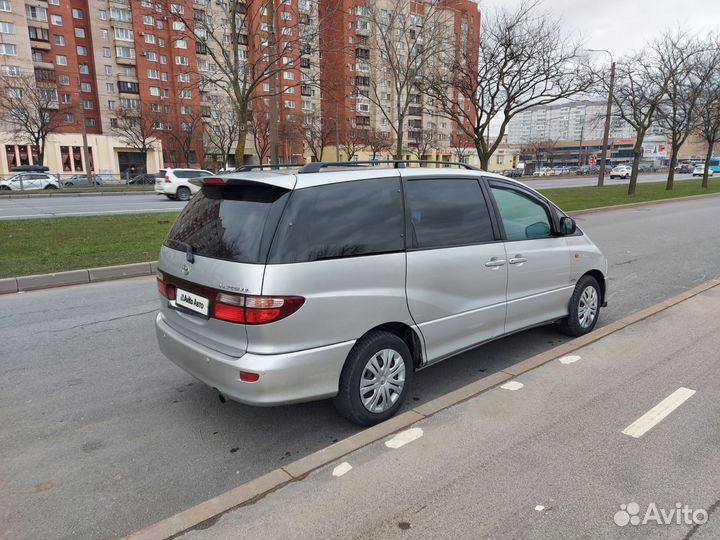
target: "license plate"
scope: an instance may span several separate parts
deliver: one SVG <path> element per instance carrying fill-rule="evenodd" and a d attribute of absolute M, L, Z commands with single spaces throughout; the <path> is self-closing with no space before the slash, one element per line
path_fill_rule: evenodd
<path fill-rule="evenodd" d="M 176 304 L 190 310 L 201 314 L 207 316 L 209 312 L 209 302 L 207 298 L 201 296 L 178 288 L 176 291 Z"/>

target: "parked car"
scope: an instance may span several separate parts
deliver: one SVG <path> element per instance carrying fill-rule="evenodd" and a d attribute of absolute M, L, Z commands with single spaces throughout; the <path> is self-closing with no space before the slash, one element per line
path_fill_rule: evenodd
<path fill-rule="evenodd" d="M 699 176 L 700 177 L 704 176 L 705 165 L 703 164 L 699 164 L 693 169 L 692 174 L 693 177 Z M 714 176 L 715 170 L 714 172 L 713 168 L 709 168 L 708 171 L 708 176 Z"/>
<path fill-rule="evenodd" d="M 127 183 L 133 185 L 154 185 L 156 182 L 156 176 L 150 174 L 144 173 L 135 176 L 129 179 Z"/>
<path fill-rule="evenodd" d="M 512 178 L 517 177 L 521 177 L 523 173 L 521 169 L 514 168 L 516 169 L 510 169 L 506 170 L 502 173 L 504 176 Z"/>
<path fill-rule="evenodd" d="M 27 173 L 23 172 L 15 175 L 5 180 L 0 180 L 0 190 L 11 190 L 15 191 L 26 190 L 57 189 L 61 186 L 55 176 L 46 173 L 38 172 L 31 172 Z"/>
<path fill-rule="evenodd" d="M 88 178 L 87 174 L 76 174 L 63 181 L 63 187 L 70 187 L 75 186 L 86 187 L 89 185 Z M 98 186 L 102 184 L 102 181 L 100 177 L 96 175 L 91 175 L 92 186 Z"/>
<path fill-rule="evenodd" d="M 587 175 L 598 174 L 599 172 L 600 167 L 597 165 L 583 165 L 577 170 L 578 174 Z"/>
<path fill-rule="evenodd" d="M 678 173 L 682 174 L 693 173 L 693 172 L 695 168 L 691 163 L 681 163 L 676 167 L 675 172 Z"/>
<path fill-rule="evenodd" d="M 155 193 L 166 196 L 170 199 L 177 199 L 181 201 L 188 201 L 192 195 L 200 190 L 200 187 L 190 182 L 191 179 L 205 177 L 214 175 L 210 171 L 198 169 L 180 168 L 170 168 L 160 170 L 155 177 Z"/>
<path fill-rule="evenodd" d="M 546 167 L 537 170 L 533 172 L 533 176 L 552 176 L 553 174 L 553 169 Z"/>
<path fill-rule="evenodd" d="M 348 419 L 369 426 L 395 415 L 408 394 L 414 371 L 484 343 L 530 327 L 557 322 L 564 332 L 578 337 L 593 330 L 606 297 L 607 259 L 575 222 L 543 196 L 519 182 L 483 171 L 442 168 L 329 167 L 313 162 L 295 174 L 286 171 L 240 172 L 202 179 L 202 187 L 181 213 L 161 247 L 157 285 L 161 296 L 161 310 L 155 321 L 160 350 L 173 362 L 225 396 L 250 405 L 278 405 L 333 397 L 337 410 Z"/>
<path fill-rule="evenodd" d="M 611 169 L 610 174 L 610 179 L 621 178 L 626 179 L 630 178 L 632 172 L 632 168 L 628 165 L 617 165 Z"/>

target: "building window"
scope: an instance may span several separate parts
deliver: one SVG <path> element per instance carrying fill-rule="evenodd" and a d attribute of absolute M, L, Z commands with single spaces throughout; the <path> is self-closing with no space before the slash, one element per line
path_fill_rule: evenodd
<path fill-rule="evenodd" d="M 154 20 L 152 16 L 148 15 L 144 15 L 143 18 L 143 24 L 149 26 L 153 26 L 154 24 Z"/>
<path fill-rule="evenodd" d="M 7 66 L 3 66 L 2 70 L 5 75 L 9 76 L 18 77 L 21 75 L 21 71 L 19 66 L 14 66 L 11 65 Z"/>
<path fill-rule="evenodd" d="M 15 34 L 15 26 L 13 23 L 5 22 L 0 22 L 0 33 L 5 34 Z M 46 39 L 47 41 L 47 36 Z"/>
<path fill-rule="evenodd" d="M 94 105 L 92 100 L 83 100 L 83 108 L 87 110 L 90 110 L 94 108 Z"/>
<path fill-rule="evenodd" d="M 68 75 L 60 75 L 58 78 L 58 80 L 59 84 L 64 85 L 69 85 L 70 83 L 70 79 Z"/>
<path fill-rule="evenodd" d="M 148 78 L 151 79 L 159 79 L 159 71 L 155 69 L 149 69 L 147 70 Z"/>
<path fill-rule="evenodd" d="M 56 55 L 56 59 L 55 63 L 62 66 L 67 66 L 67 57 L 63 55 Z"/>
<path fill-rule="evenodd" d="M 115 90 L 114 83 L 110 82 L 106 83 L 106 89 L 107 93 L 112 94 L 116 93 L 115 92 Z"/>
<path fill-rule="evenodd" d="M 61 156 L 61 160 L 64 173 L 65 172 L 80 172 L 84 170 L 83 166 L 82 147 L 80 146 L 60 146 Z M 93 166 L 92 147 L 88 147 L 88 151 L 90 162 L 90 170 L 93 170 Z"/>
<path fill-rule="evenodd" d="M 78 56 L 87 56 L 88 54 L 88 50 L 86 47 L 82 46 L 78 46 L 76 47 Z"/>
<path fill-rule="evenodd" d="M 179 39 L 175 41 L 175 47 L 179 49 L 187 49 L 187 41 L 184 39 Z"/>
<path fill-rule="evenodd" d="M 45 42 L 49 41 L 49 34 L 48 29 L 44 28 L 28 27 L 29 36 L 31 40 L 41 41 L 45 41 Z M 0 23 L 2 25 L 7 23 Z"/>
<path fill-rule="evenodd" d="M 154 87 L 152 85 L 149 89 L 150 93 L 151 96 L 158 97 L 160 96 L 160 90 L 158 87 Z"/>
<path fill-rule="evenodd" d="M 184 83 L 189 83 L 190 81 L 190 74 L 188 73 L 180 73 L 179 75 L 178 73 L 178 78 L 179 82 Z"/>
<path fill-rule="evenodd" d="M 192 97 L 192 91 L 190 90 L 181 90 L 179 94 L 181 100 L 182 99 L 191 99 Z"/>
<path fill-rule="evenodd" d="M 92 90 L 91 84 L 89 83 L 84 82 L 82 83 L 81 84 L 81 92 L 88 93 L 90 93 Z"/>
<path fill-rule="evenodd" d="M 9 0 L 0 0 L 0 11 L 7 12 L 12 12 L 11 4 L 10 4 Z"/>
<path fill-rule="evenodd" d="M 107 20 L 107 11 L 105 10 L 99 10 L 99 19 L 103 21 Z"/>
<path fill-rule="evenodd" d="M 58 26 L 62 26 L 63 25 L 63 21 L 62 16 L 58 15 L 52 15 L 51 18 L 51 23 L 54 25 Z"/>
<path fill-rule="evenodd" d="M 86 37 L 85 30 L 84 28 L 75 28 L 74 31 L 76 37 L 79 38 L 84 38 Z"/>
<path fill-rule="evenodd" d="M 114 35 L 117 40 L 129 41 L 133 41 L 133 34 L 132 30 L 127 28 L 121 27 L 114 27 Z"/>
<path fill-rule="evenodd" d="M 64 116 L 64 122 L 68 124 L 74 124 L 75 121 L 74 116 L 72 113 L 65 113 Z"/>
<path fill-rule="evenodd" d="M 156 53 L 152 51 L 148 51 L 150 52 L 146 52 L 145 55 L 148 61 L 157 62 L 158 56 L 157 58 L 157 53 Z"/>
<path fill-rule="evenodd" d="M 145 35 L 144 38 L 145 43 L 151 44 L 155 44 L 156 42 L 156 36 L 153 34 L 149 34 L 149 33 Z"/>
<path fill-rule="evenodd" d="M 103 57 L 108 58 L 112 57 L 111 56 L 111 49 L 108 47 L 103 47 Z"/>
<path fill-rule="evenodd" d="M 175 57 L 176 63 L 176 65 L 182 65 L 186 66 L 189 65 L 189 62 L 187 57 L 181 56 L 177 56 Z"/>
<path fill-rule="evenodd" d="M 80 64 L 79 66 L 79 70 L 80 74 L 89 75 L 90 73 L 89 65 L 87 64 Z"/>
<path fill-rule="evenodd" d="M 72 15 L 74 19 L 84 19 L 84 15 L 83 11 L 79 9 L 73 8 L 72 11 Z"/>
<path fill-rule="evenodd" d="M 172 26 L 173 30 L 180 31 L 184 31 L 185 29 L 185 24 L 181 21 L 173 21 L 173 25 Z"/>
<path fill-rule="evenodd" d="M 110 111 L 114 111 L 116 108 L 116 101 L 114 100 L 108 100 L 108 108 Z"/>
<path fill-rule="evenodd" d="M 116 46 L 116 57 L 120 58 L 131 59 L 135 59 L 135 49 L 131 47 Z"/>
<path fill-rule="evenodd" d="M 47 22 L 47 8 L 39 6 L 25 5 L 27 18 L 33 20 L 38 21 Z"/>
<path fill-rule="evenodd" d="M 111 76 L 113 72 L 112 67 L 111 65 L 105 65 L 104 67 L 104 71 L 106 76 Z"/>

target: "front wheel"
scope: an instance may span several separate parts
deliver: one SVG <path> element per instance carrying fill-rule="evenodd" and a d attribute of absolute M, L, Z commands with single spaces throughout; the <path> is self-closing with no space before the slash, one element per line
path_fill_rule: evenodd
<path fill-rule="evenodd" d="M 0 186 L 0 191 L 10 191 L 11 189 L 11 188 L 5 185 L 1 185 L 3 186 Z"/>
<path fill-rule="evenodd" d="M 594 329 L 599 315 L 601 300 L 601 293 L 599 285 L 596 279 L 589 275 L 585 275 L 578 282 L 569 303 L 569 315 L 560 322 L 560 330 L 571 336 L 580 336 L 588 333 Z"/>
<path fill-rule="evenodd" d="M 349 354 L 339 380 L 339 393 L 334 399 L 334 406 L 340 414 L 349 420 L 362 425 L 373 425 L 388 419 L 398 411 L 405 399 L 412 380 L 413 370 L 413 363 L 410 351 L 404 341 L 396 335 L 382 331 L 373 331 L 358 340 Z"/>

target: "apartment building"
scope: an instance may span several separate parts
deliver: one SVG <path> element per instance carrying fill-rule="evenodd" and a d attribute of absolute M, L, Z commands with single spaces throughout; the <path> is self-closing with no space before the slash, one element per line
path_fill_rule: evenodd
<path fill-rule="evenodd" d="M 607 103 L 602 101 L 577 101 L 534 107 L 517 115 L 508 125 L 508 143 L 513 144 L 530 144 L 545 141 L 568 141 L 599 140 L 603 138 Z M 614 117 L 611 123 L 610 138 L 615 139 L 634 139 L 634 132 L 631 126 L 618 117 Z"/>
<path fill-rule="evenodd" d="M 227 80 L 223 81 L 222 51 L 231 41 L 228 31 L 228 2 L 224 0 L 0 0 L 0 69 L 5 77 L 33 74 L 38 84 L 55 93 L 63 114 L 63 125 L 49 137 L 44 163 L 54 172 L 73 173 L 89 171 L 112 174 L 146 170 L 152 173 L 165 166 L 198 166 L 229 161 L 209 144 L 208 133 L 217 129 L 218 117 L 232 111 Z M 366 3 L 359 0 L 246 0 L 240 15 L 240 70 L 256 70 L 268 57 L 271 36 L 281 70 L 273 80 L 267 79 L 254 88 L 250 105 L 258 128 L 248 136 L 244 151 L 245 161 L 269 161 L 269 124 L 273 107 L 277 107 L 279 152 L 281 161 L 301 162 L 310 156 L 303 138 L 302 126 L 322 121 L 325 126 L 334 125 L 332 140 L 346 138 L 351 131 L 372 129 L 389 134 L 394 112 L 383 114 L 367 93 L 370 81 L 383 77 L 379 54 L 373 45 Z M 477 49 L 481 16 L 474 0 L 412 0 L 409 14 L 421 23 L 423 11 L 437 5 L 443 10 L 449 49 L 457 51 Z M 408 158 L 424 132 L 432 129 L 438 140 L 429 158 L 450 159 L 454 124 L 439 114 L 439 108 L 413 88 L 412 103 L 404 130 Z M 158 141 L 145 156 L 118 131 L 118 117 L 125 110 L 150 120 Z M 0 156 L 0 175 L 19 165 L 38 164 L 31 145 L 20 144 L 5 132 L 4 151 Z M 83 131 L 88 141 L 88 164 L 83 149 Z M 396 97 L 391 89 L 386 96 L 388 103 Z M 376 0 L 379 6 L 392 0 Z"/>

